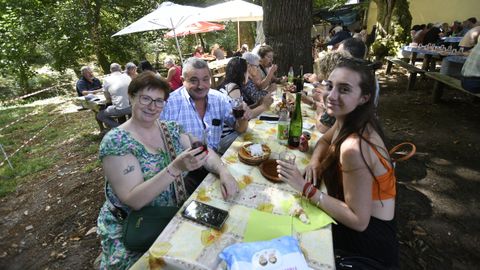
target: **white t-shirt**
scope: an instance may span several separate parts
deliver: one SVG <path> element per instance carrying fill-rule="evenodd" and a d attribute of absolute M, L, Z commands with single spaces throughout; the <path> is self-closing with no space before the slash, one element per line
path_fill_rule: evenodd
<path fill-rule="evenodd" d="M 108 92 L 111 97 L 112 105 L 117 109 L 124 109 L 130 106 L 128 94 L 128 87 L 131 81 L 131 77 L 126 74 L 117 71 L 114 72 L 104 79 L 104 90 Z"/>

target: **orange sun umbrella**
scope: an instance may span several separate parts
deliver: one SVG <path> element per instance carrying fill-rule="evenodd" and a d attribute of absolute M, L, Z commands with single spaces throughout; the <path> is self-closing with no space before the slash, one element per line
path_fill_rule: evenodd
<path fill-rule="evenodd" d="M 175 29 L 175 34 L 178 38 L 178 36 L 183 36 L 191 34 L 202 33 L 204 33 L 214 31 L 223 30 L 225 29 L 225 25 L 208 22 L 201 21 L 185 26 L 180 26 L 179 28 Z M 174 33 L 173 30 L 165 34 L 165 37 L 172 38 L 174 37 Z"/>

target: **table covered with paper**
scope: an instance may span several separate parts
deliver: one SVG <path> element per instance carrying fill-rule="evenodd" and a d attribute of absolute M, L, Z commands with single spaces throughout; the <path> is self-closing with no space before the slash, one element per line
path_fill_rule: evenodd
<path fill-rule="evenodd" d="M 222 199 L 218 178 L 210 173 L 185 204 L 186 206 L 192 199 L 229 211 L 229 216 L 222 229 L 219 231 L 183 218 L 179 211 L 150 248 L 131 269 L 227 269 L 226 264 L 218 256 L 225 248 L 233 244 L 268 240 L 284 236 L 292 236 L 296 238 L 309 267 L 313 269 L 335 269 L 332 238 L 331 225 L 334 220 L 321 210 L 303 198 L 287 184 L 271 182 L 263 177 L 258 166 L 252 166 L 242 163 L 238 157 L 238 150 L 248 143 L 266 144 L 271 150 L 271 159 L 278 158 L 278 154 L 288 148 L 284 145 L 280 145 L 277 140 L 277 123 L 273 121 L 266 121 L 251 119 L 247 133 L 240 135 L 223 156 L 222 160 L 239 183 L 240 191 L 236 196 L 228 201 Z M 302 104 L 304 130 L 312 134 L 309 142 L 310 150 L 306 152 L 288 149 L 295 154 L 297 164 L 302 171 L 308 163 L 313 149 L 321 134 L 314 130 L 314 112 L 308 105 Z M 299 207 L 306 217 L 302 221 L 297 214 Z"/>

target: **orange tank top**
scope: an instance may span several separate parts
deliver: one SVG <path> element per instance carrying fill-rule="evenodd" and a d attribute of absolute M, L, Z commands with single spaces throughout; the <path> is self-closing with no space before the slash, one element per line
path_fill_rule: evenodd
<path fill-rule="evenodd" d="M 396 179 L 395 174 L 393 169 L 388 162 L 378 151 L 374 146 L 371 146 L 377 156 L 384 167 L 388 171 L 382 175 L 374 177 L 377 180 L 372 183 L 372 200 L 384 200 L 388 199 L 395 198 L 396 194 Z"/>
<path fill-rule="evenodd" d="M 379 160 L 387 171 L 387 172 L 379 176 L 375 176 L 376 181 L 373 181 L 372 186 L 372 200 L 384 200 L 388 199 L 395 198 L 396 194 L 396 178 L 393 169 L 388 162 L 378 151 L 372 144 L 371 146 L 374 152 L 377 156 Z M 343 198 L 342 170 L 341 164 L 338 164 L 339 174 L 340 178 L 338 183 L 340 190 L 341 194 L 339 198 Z"/>

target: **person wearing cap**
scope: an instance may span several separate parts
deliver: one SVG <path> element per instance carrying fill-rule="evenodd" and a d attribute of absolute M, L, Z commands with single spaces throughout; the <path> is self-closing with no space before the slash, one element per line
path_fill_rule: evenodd
<path fill-rule="evenodd" d="M 137 66 L 132 62 L 128 62 L 125 66 L 125 72 L 132 80 L 138 76 L 137 70 Z"/>
<path fill-rule="evenodd" d="M 182 69 L 180 66 L 176 65 L 174 61 L 171 57 L 167 57 L 164 61 L 164 67 L 168 69 L 167 78 L 166 78 L 170 86 L 172 91 L 176 90 L 177 89 L 183 85 L 181 78 Z"/>
<path fill-rule="evenodd" d="M 111 63 L 110 68 L 111 74 L 105 78 L 104 87 L 104 94 L 108 103 L 113 103 L 104 110 L 100 110 L 97 115 L 97 119 L 102 122 L 106 124 L 108 127 L 112 128 L 116 127 L 120 125 L 114 118 L 131 114 L 131 109 L 128 94 L 128 87 L 132 79 L 126 74 L 121 72 L 121 66 L 117 63 Z"/>
<path fill-rule="evenodd" d="M 332 46 L 335 48 L 337 47 L 339 43 L 346 39 L 351 38 L 352 38 L 352 36 L 350 32 L 340 26 L 337 26 L 332 30 L 334 33 L 333 37 L 331 39 L 327 44 L 327 46 Z"/>

